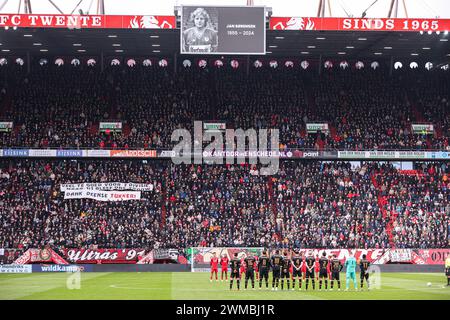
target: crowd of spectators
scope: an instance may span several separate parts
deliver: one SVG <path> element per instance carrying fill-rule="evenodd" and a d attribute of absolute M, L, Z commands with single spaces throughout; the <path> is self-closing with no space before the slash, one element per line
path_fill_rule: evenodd
<path fill-rule="evenodd" d="M 319 162 L 310 162 L 300 163 L 292 161 L 285 163 L 276 178 L 274 190 L 283 231 L 283 245 L 289 247 L 311 247 L 336 248 L 352 247 L 363 248 L 386 248 L 390 246 L 386 232 L 386 222 L 383 218 L 377 204 L 377 192 L 370 179 L 371 172 L 367 164 L 353 169 L 350 163 L 342 162 L 327 163 Z"/>
<path fill-rule="evenodd" d="M 437 248 L 450 247 L 450 195 L 449 168 L 447 164 L 424 164 L 413 174 L 396 169 L 391 165 L 364 163 L 357 165 L 347 162 L 328 163 L 316 161 L 305 162 L 281 161 L 278 174 L 271 176 L 258 175 L 259 167 L 247 165 L 176 165 L 166 161 L 121 160 L 102 161 L 98 160 L 69 161 L 59 160 L 20 160 L 0 161 L 0 248 L 20 248 L 51 246 L 57 249 L 97 246 L 101 248 L 185 248 L 193 246 L 242 246 L 324 248 Z M 62 183 L 77 183 L 81 182 L 132 182 L 153 184 L 153 191 L 143 191 L 141 200 L 112 202 L 89 199 L 65 199 L 60 187 Z"/>
<path fill-rule="evenodd" d="M 375 164 L 373 169 L 380 188 L 380 194 L 384 199 L 381 210 L 386 210 L 386 217 L 392 221 L 392 240 L 395 247 L 402 248 L 414 247 L 419 248 L 437 248 L 450 246 L 450 187 L 448 163 L 417 163 L 415 170 L 408 170 L 404 171 L 395 169 L 392 165 L 388 164 L 379 165 Z"/>
<path fill-rule="evenodd" d="M 246 70 L 182 68 L 176 72 L 171 68 L 110 67 L 102 72 L 96 69 L 78 69 L 48 66 L 48 68 L 34 69 L 30 73 L 18 72 L 9 75 L 2 91 L 0 103 L 0 119 L 14 122 L 13 132 L 0 132 L 0 147 L 100 148 L 123 149 L 150 148 L 171 149 L 175 143 L 170 140 L 173 130 L 177 128 L 192 130 L 194 120 L 225 122 L 228 128 L 276 128 L 280 130 L 280 147 L 287 148 L 356 150 L 369 149 L 449 149 L 448 140 L 450 125 L 449 98 L 450 74 L 444 71 L 418 71 L 413 74 L 398 74 L 391 76 L 384 70 L 323 70 L 322 74 L 294 69 L 251 68 L 247 75 Z M 98 123 L 103 120 L 123 122 L 122 133 L 99 132 Z M 433 135 L 414 134 L 411 129 L 411 123 L 433 123 L 436 129 Z M 329 123 L 329 132 L 308 133 L 305 126 L 307 122 Z"/>

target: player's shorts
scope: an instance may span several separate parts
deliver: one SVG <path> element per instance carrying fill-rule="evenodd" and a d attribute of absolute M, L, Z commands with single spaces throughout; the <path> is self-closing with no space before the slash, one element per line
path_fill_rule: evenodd
<path fill-rule="evenodd" d="M 261 268 L 259 272 L 259 275 L 261 279 L 265 278 L 268 279 L 269 277 L 269 269 L 267 268 Z"/>
<path fill-rule="evenodd" d="M 216 268 L 212 268 L 214 269 L 211 269 L 212 274 L 214 272 L 218 273 L 218 269 Z"/>
<path fill-rule="evenodd" d="M 302 273 L 301 269 L 297 270 L 294 268 L 293 270 L 292 277 L 302 277 Z"/>
<path fill-rule="evenodd" d="M 356 279 L 356 277 L 355 272 L 347 272 L 346 274 L 346 278 Z"/>
<path fill-rule="evenodd" d="M 327 270 L 320 270 L 319 274 L 319 278 L 328 278 L 328 274 Z"/>
<path fill-rule="evenodd" d="M 221 270 L 221 272 L 228 272 L 228 268 L 226 267 L 222 267 Z"/>
<path fill-rule="evenodd" d="M 336 271 L 333 271 L 331 274 L 331 280 L 338 280 L 339 282 L 340 278 L 340 272 Z"/>
<path fill-rule="evenodd" d="M 246 270 L 245 275 L 246 278 L 254 278 L 255 274 L 254 275 L 254 270 L 252 269 L 250 270 Z"/>
<path fill-rule="evenodd" d="M 237 278 L 235 279 L 240 279 L 240 272 L 238 271 L 233 271 L 233 269 L 230 275 L 231 280 L 232 279 Z"/>
<path fill-rule="evenodd" d="M 368 280 L 369 278 L 369 273 L 365 272 L 361 272 L 360 275 L 361 280 L 364 279 Z"/>
<path fill-rule="evenodd" d="M 281 279 L 287 278 L 288 279 L 290 278 L 290 274 L 289 270 L 285 269 L 284 268 L 281 272 Z"/>
<path fill-rule="evenodd" d="M 282 270 L 278 269 L 273 269 L 273 278 L 280 278 L 280 271 Z"/>
<path fill-rule="evenodd" d="M 449 277 L 450 277 L 450 268 L 446 268 L 446 276 Z"/>
<path fill-rule="evenodd" d="M 307 270 L 305 274 L 305 277 L 308 278 L 315 278 L 315 272 L 313 271 L 309 271 Z"/>

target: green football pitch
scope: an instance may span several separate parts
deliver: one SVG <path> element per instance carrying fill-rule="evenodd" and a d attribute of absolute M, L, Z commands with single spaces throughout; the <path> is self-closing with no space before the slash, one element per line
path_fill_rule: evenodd
<path fill-rule="evenodd" d="M 68 300 L 77 299 L 161 299 L 192 300 L 229 299 L 233 300 L 258 299 L 304 300 L 337 299 L 351 300 L 362 299 L 390 299 L 395 300 L 424 299 L 431 299 L 450 300 L 450 287 L 446 286 L 446 280 L 443 273 L 381 273 L 372 290 L 354 291 L 352 283 L 349 291 L 319 291 L 317 284 L 315 292 L 311 290 L 279 291 L 266 290 L 264 284 L 262 290 L 240 290 L 229 290 L 229 282 L 210 282 L 208 273 L 162 273 L 158 272 L 124 273 L 116 272 L 114 273 L 81 273 L 76 274 L 64 273 L 6 274 L 0 274 L 0 299 L 63 299 Z M 341 274 L 341 285 L 345 289 L 345 274 Z M 356 279 L 359 283 L 359 274 Z"/>

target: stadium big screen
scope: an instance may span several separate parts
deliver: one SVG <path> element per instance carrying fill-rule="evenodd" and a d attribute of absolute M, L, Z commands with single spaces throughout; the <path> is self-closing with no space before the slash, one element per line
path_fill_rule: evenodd
<path fill-rule="evenodd" d="M 180 41 L 180 53 L 185 54 L 265 54 L 266 43 L 265 20 L 265 7 L 233 7 L 183 6 L 182 11 Z"/>

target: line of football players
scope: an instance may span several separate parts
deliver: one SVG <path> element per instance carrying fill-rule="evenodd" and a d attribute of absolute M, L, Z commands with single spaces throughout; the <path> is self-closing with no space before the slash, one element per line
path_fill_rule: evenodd
<path fill-rule="evenodd" d="M 230 280 L 230 289 L 232 289 L 235 280 L 238 291 L 240 288 L 240 284 L 243 274 L 245 281 L 244 291 L 248 288 L 249 281 L 253 289 L 255 289 L 255 277 L 259 284 L 259 289 L 262 289 L 264 281 L 267 290 L 269 287 L 269 272 L 272 271 L 272 284 L 271 289 L 275 291 L 281 286 L 281 290 L 284 290 L 286 281 L 286 289 L 294 290 L 298 281 L 298 290 L 302 290 L 303 283 L 305 290 L 308 290 L 310 283 L 313 290 L 315 290 L 317 281 L 319 290 L 323 289 L 328 290 L 328 282 L 330 282 L 330 286 L 329 290 L 333 290 L 335 282 L 337 283 L 337 290 L 341 290 L 340 272 L 344 268 L 341 262 L 334 254 L 327 257 L 324 251 L 322 257 L 314 256 L 311 250 L 306 256 L 298 251 L 293 251 L 289 256 L 286 250 L 281 255 L 279 249 L 270 257 L 266 251 L 264 251 L 261 256 L 248 256 L 239 260 L 237 252 L 231 261 L 224 254 L 220 259 L 214 254 L 210 261 L 211 269 L 210 281 L 213 281 L 213 274 L 218 282 L 218 265 L 221 264 L 221 281 L 228 281 L 228 263 L 231 269 Z M 369 290 L 369 275 L 368 270 L 370 263 L 363 254 L 360 264 L 361 290 L 365 279 Z"/>

